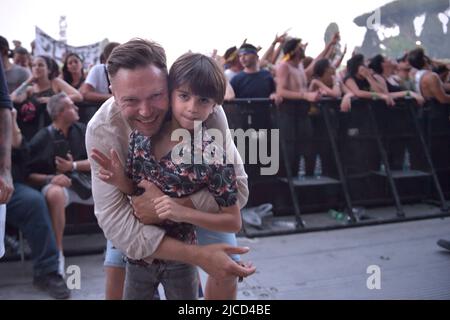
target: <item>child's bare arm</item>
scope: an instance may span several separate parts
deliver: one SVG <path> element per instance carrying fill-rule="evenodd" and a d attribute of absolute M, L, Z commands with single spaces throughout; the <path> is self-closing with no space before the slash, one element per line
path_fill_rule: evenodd
<path fill-rule="evenodd" d="M 126 177 L 124 167 L 120 161 L 116 151 L 111 149 L 110 152 L 110 157 L 107 156 L 100 151 L 96 149 L 92 149 L 91 157 L 95 161 L 101 166 L 98 173 L 98 178 L 107 183 L 115 186 L 121 191 L 126 194 L 131 195 L 134 190 L 132 180 Z"/>

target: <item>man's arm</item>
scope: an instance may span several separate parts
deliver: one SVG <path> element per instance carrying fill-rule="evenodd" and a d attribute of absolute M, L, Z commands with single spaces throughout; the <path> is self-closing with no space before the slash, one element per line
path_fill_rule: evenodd
<path fill-rule="evenodd" d="M 288 66 L 284 63 L 277 66 L 276 75 L 276 93 L 280 96 L 285 99 L 300 100 L 305 100 L 309 101 L 314 102 L 320 99 L 320 96 L 319 92 L 307 92 L 293 91 L 289 89 L 288 81 L 290 72 Z"/>
<path fill-rule="evenodd" d="M 7 203 L 12 195 L 14 189 L 11 174 L 11 110 L 4 108 L 0 108 L 0 204 Z"/>
<path fill-rule="evenodd" d="M 0 204 L 3 204 L 9 201 L 14 189 L 11 174 L 11 143 L 12 135 L 11 110 L 12 104 L 8 92 L 2 61 L 0 60 Z M 1 238 L 0 241 L 4 241 Z"/>
<path fill-rule="evenodd" d="M 94 87 L 91 85 L 87 83 L 83 83 L 81 87 L 80 88 L 80 92 L 82 95 L 85 101 L 92 102 L 104 102 L 109 99 L 112 95 L 110 94 L 105 94 L 99 93 L 95 91 Z"/>
<path fill-rule="evenodd" d="M 126 195 L 116 188 L 100 180 L 97 175 L 99 170 L 99 165 L 91 158 L 90 151 L 95 148 L 107 154 L 111 148 L 116 150 L 123 161 L 126 155 L 126 139 L 125 146 L 121 146 L 120 142 L 111 140 L 118 140 L 121 138 L 110 134 L 112 133 L 104 127 L 99 127 L 96 129 L 89 125 L 86 134 L 86 145 L 88 152 L 88 158 L 91 165 L 92 179 L 92 190 L 95 206 L 95 212 L 99 225 L 102 229 L 107 239 L 111 240 L 113 244 L 127 256 L 133 259 L 141 259 L 151 256 L 159 245 L 164 236 L 164 231 L 152 225 L 143 225 L 133 214 L 133 209 Z M 124 132 L 125 137 L 128 135 Z"/>
<path fill-rule="evenodd" d="M 440 103 L 445 104 L 450 103 L 450 95 L 446 94 L 442 82 L 437 74 L 433 73 L 428 74 L 425 79 L 424 77 L 424 82 L 427 84 L 429 89 L 430 89 L 432 96 L 440 102 Z"/>

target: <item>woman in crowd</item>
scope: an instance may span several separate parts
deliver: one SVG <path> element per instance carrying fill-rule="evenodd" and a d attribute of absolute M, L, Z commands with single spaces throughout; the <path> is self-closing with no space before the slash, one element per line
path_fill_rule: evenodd
<path fill-rule="evenodd" d="M 394 74 L 395 68 L 395 64 L 390 60 L 386 58 L 382 55 L 378 54 L 370 60 L 369 67 L 374 73 L 373 77 L 382 87 L 384 93 L 389 94 L 390 98 L 412 97 L 416 100 L 419 105 L 423 105 L 424 101 L 423 97 L 419 94 L 414 92 L 415 91 L 406 90 L 399 85 L 392 77 Z"/>
<path fill-rule="evenodd" d="M 359 98 L 372 99 L 377 99 L 379 98 L 384 100 L 388 106 L 393 106 L 394 102 L 392 98 L 385 92 L 382 85 L 374 78 L 370 69 L 365 66 L 364 61 L 364 56 L 361 54 L 357 54 L 347 61 L 347 75 L 344 79 L 344 83 L 348 88 L 355 96 Z"/>
<path fill-rule="evenodd" d="M 64 81 L 65 81 L 73 87 L 78 90 L 81 86 L 85 80 L 85 76 L 82 59 L 75 53 L 70 53 L 66 56 L 62 70 L 62 77 Z"/>
<path fill-rule="evenodd" d="M 50 123 L 50 119 L 45 109 L 47 103 L 50 97 L 60 92 L 65 92 L 74 102 L 78 102 L 82 101 L 82 96 L 78 91 L 62 79 L 58 78 L 59 70 L 57 63 L 53 59 L 46 56 L 39 56 L 33 59 L 32 68 L 32 73 L 31 77 L 21 84 L 17 89 L 12 92 L 11 97 L 12 101 L 17 105 L 18 113 L 18 122 L 21 129 L 26 140 L 30 140 L 39 129 Z"/>

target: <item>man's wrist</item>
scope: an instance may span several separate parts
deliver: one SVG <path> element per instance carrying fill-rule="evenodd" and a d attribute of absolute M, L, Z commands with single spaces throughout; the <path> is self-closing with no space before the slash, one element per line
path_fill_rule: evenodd
<path fill-rule="evenodd" d="M 76 171 L 77 169 L 77 164 L 74 160 L 72 163 L 72 171 Z"/>

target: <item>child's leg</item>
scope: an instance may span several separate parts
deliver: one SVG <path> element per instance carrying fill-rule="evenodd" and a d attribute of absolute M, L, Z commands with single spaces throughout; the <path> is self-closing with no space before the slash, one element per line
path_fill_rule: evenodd
<path fill-rule="evenodd" d="M 161 272 L 161 280 L 167 300 L 197 300 L 199 291 L 199 279 L 198 272 L 196 267 L 188 264 L 177 262 L 166 262 Z"/>
<path fill-rule="evenodd" d="M 231 277 L 220 280 L 214 279 L 209 276 L 205 288 L 205 300 L 235 300 L 237 296 L 237 277 Z M 225 243 L 233 246 L 237 246 L 236 237 L 234 233 L 227 233 L 211 231 L 200 227 L 196 226 L 196 231 L 199 245 L 204 245 L 220 243 Z M 240 260 L 240 255 L 231 255 L 231 258 L 236 261 Z"/>

